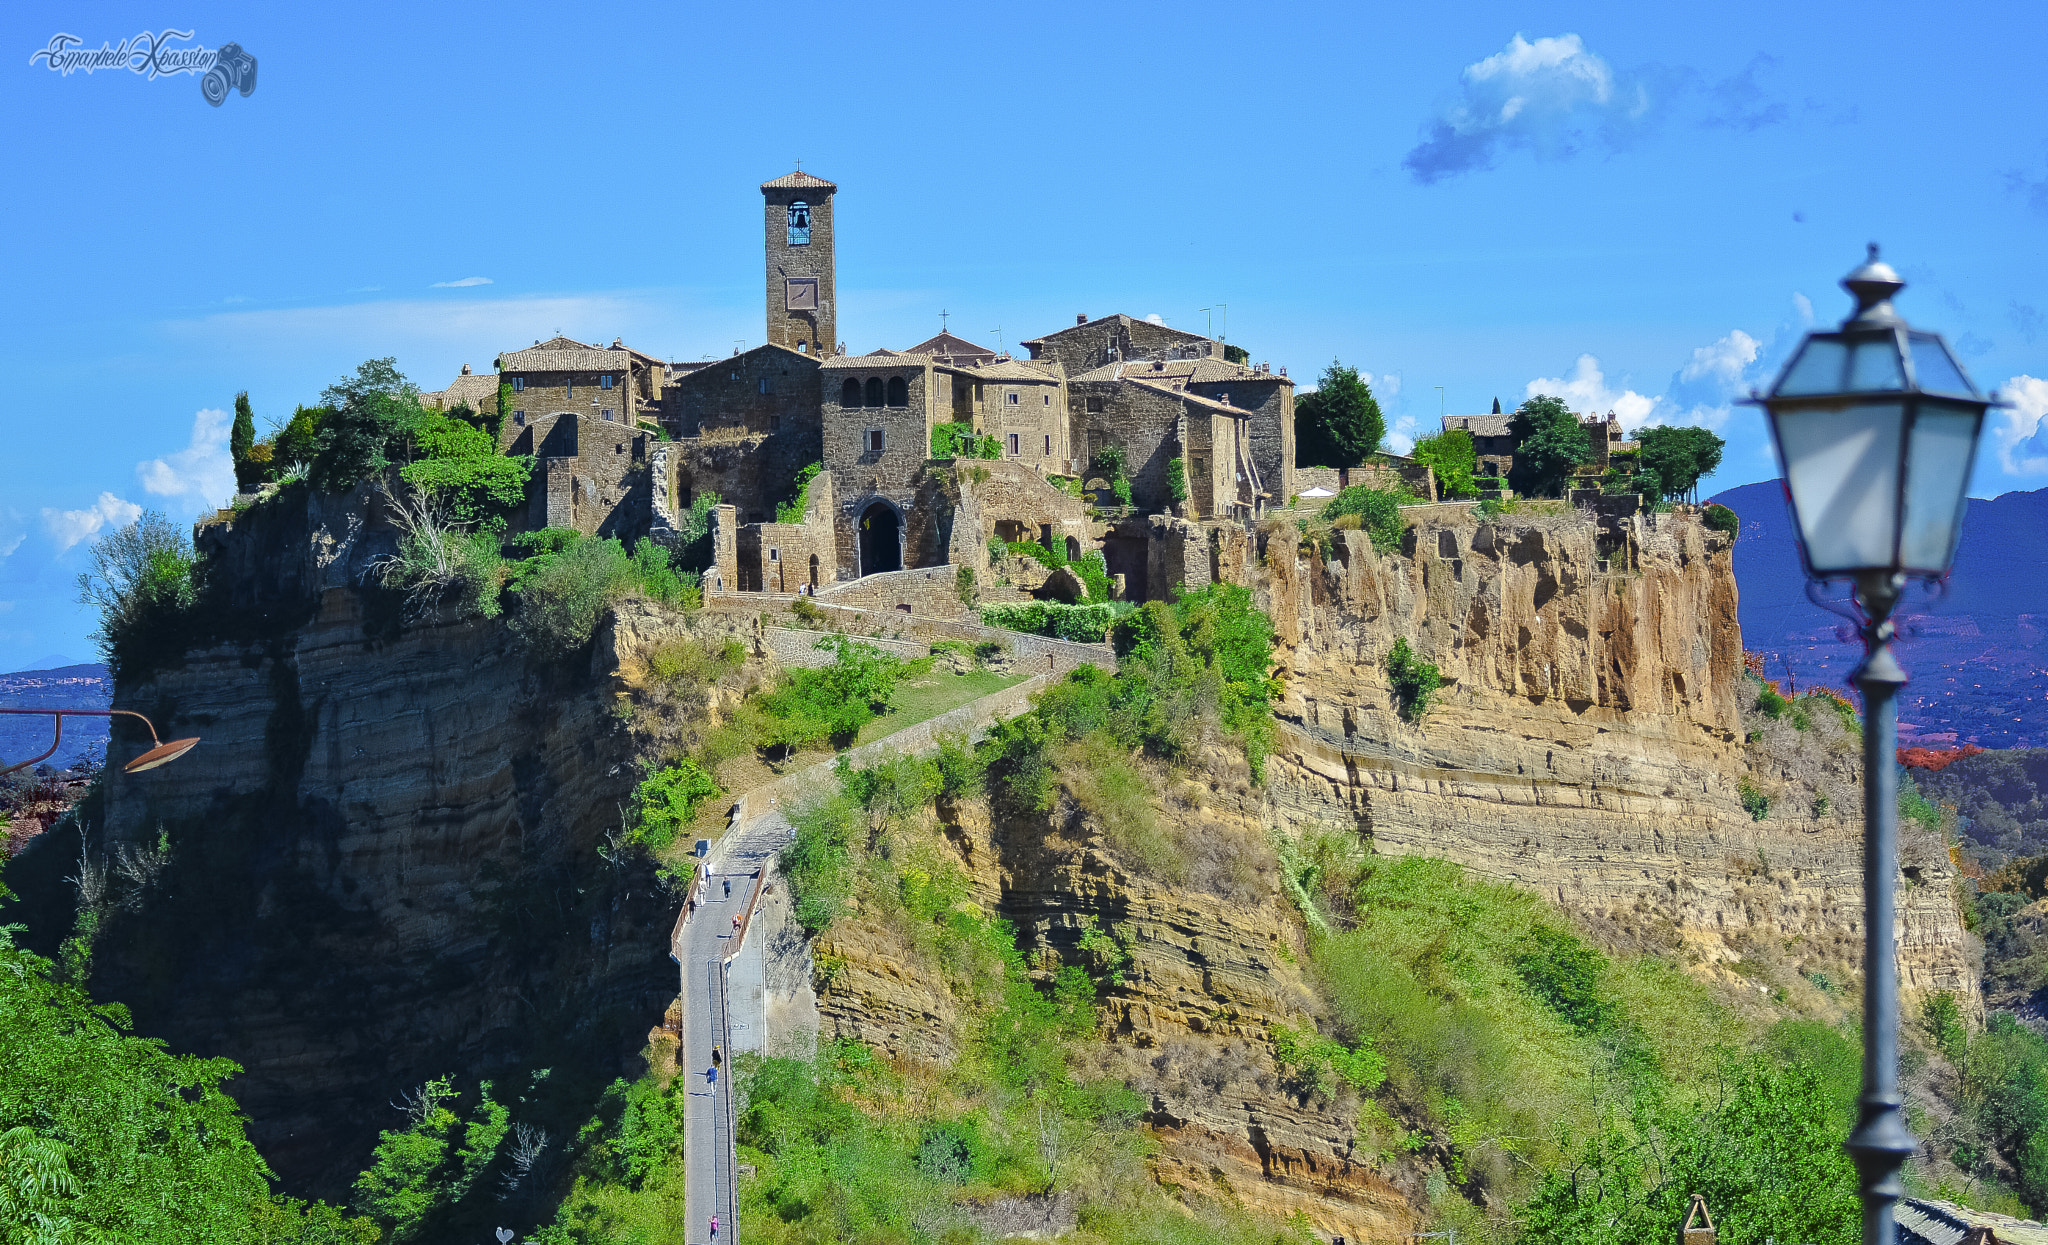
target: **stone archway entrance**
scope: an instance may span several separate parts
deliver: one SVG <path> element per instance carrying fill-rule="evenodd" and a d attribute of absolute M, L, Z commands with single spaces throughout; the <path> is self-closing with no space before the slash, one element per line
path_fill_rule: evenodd
<path fill-rule="evenodd" d="M 900 531 L 900 521 L 895 509 L 884 502 L 876 501 L 864 511 L 859 521 L 859 546 L 861 575 L 866 575 L 899 570 L 902 566 Z"/>

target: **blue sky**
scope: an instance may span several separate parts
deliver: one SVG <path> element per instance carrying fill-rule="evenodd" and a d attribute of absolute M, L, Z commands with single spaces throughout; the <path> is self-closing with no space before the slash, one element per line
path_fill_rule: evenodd
<path fill-rule="evenodd" d="M 1002 344 L 1115 310 L 1204 330 L 1203 308 L 1226 304 L 1229 339 L 1307 379 L 1336 357 L 1370 372 L 1399 434 L 1544 390 L 1628 421 L 1706 422 L 1731 442 L 1716 488 L 1773 476 L 1759 416 L 1728 401 L 1767 377 L 1811 319 L 1838 321 L 1848 302 L 1834 284 L 1874 238 L 1910 282 L 1901 311 L 1954 341 L 1976 379 L 2018 400 L 1987 437 L 1975 492 L 2048 486 L 2048 139 L 2034 84 L 2048 13 L 2027 4 L 1381 5 L 690 6 L 220 5 L 158 0 L 149 5 L 9 5 L 0 16 L 0 93 L 15 175 L 6 179 L 1 364 L 18 379 L 0 496 L 0 670 L 90 648 L 72 585 L 93 535 L 149 506 L 188 519 L 230 492 L 223 413 L 246 387 L 261 426 L 368 357 L 390 355 L 425 388 L 557 330 L 684 359 L 761 340 L 759 182 L 802 165 L 838 183 L 840 334 L 854 349 L 913 344 L 939 327 Z M 52 71 L 30 57 L 61 31 L 95 49 L 169 24 L 208 48 L 235 40 L 258 60 L 258 90 L 209 108 L 194 77 Z"/>

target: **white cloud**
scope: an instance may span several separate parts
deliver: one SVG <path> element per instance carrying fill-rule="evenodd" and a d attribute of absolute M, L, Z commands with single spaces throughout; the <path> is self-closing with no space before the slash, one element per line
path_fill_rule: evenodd
<path fill-rule="evenodd" d="M 167 322 L 165 332 L 180 342 L 314 358 L 329 357 L 347 362 L 394 353 L 394 342 L 419 353 L 472 354 L 479 349 L 496 350 L 551 336 L 556 326 L 607 325 L 634 332 L 668 310 L 652 297 L 629 295 L 594 295 L 541 298 L 493 298 L 366 301 L 332 306 L 220 312 L 193 319 Z"/>
<path fill-rule="evenodd" d="M 466 288 L 492 284 L 492 279 L 479 276 L 473 276 L 455 280 L 432 283 L 431 288 Z"/>
<path fill-rule="evenodd" d="M 1999 396 L 2012 405 L 1993 410 L 1991 431 L 2001 465 L 2006 472 L 2017 475 L 2029 475 L 2048 472 L 2048 417 L 2048 380 L 2023 374 L 2012 377 L 2001 387 Z"/>
<path fill-rule="evenodd" d="M 1532 380 L 1525 388 L 1525 396 L 1555 395 L 1576 411 L 1604 415 L 1612 411 L 1631 432 L 1651 425 L 1695 425 L 1718 430 L 1728 422 L 1734 401 L 1755 381 L 1763 351 L 1761 341 L 1737 328 L 1708 345 L 1695 348 L 1687 361 L 1673 376 L 1665 394 L 1647 395 L 1631 389 L 1610 387 L 1595 355 L 1581 354 L 1568 376 Z"/>
<path fill-rule="evenodd" d="M 1810 326 L 1814 320 L 1814 308 L 1810 299 L 1802 293 L 1795 292 L 1792 297 L 1795 309 L 1802 323 Z"/>
<path fill-rule="evenodd" d="M 41 515 L 46 530 L 61 554 L 107 526 L 119 527 L 132 523 L 142 515 L 142 508 L 109 492 L 102 492 L 93 506 L 83 510 L 62 511 L 50 508 L 42 508 Z"/>
<path fill-rule="evenodd" d="M 1567 377 L 1533 379 L 1525 387 L 1525 398 L 1547 395 L 1560 397 L 1573 411 L 1604 415 L 1611 411 L 1619 417 L 1625 426 L 1633 426 L 1644 421 L 1655 407 L 1658 400 L 1627 388 L 1617 393 L 1609 388 L 1597 358 L 1590 354 L 1581 354 Z"/>
<path fill-rule="evenodd" d="M 199 507 L 219 504 L 235 492 L 235 477 L 229 445 L 232 416 L 226 411 L 209 408 L 196 413 L 188 446 L 164 457 L 137 464 L 136 472 L 145 490 L 154 495 L 187 499 Z"/>
<path fill-rule="evenodd" d="M 1414 416 L 1404 415 L 1396 418 L 1389 424 L 1385 442 L 1389 450 L 1396 454 L 1404 455 L 1412 451 L 1419 429 L 1418 423 Z"/>
<path fill-rule="evenodd" d="M 1166 323 L 1162 315 L 1156 312 L 1147 315 L 1145 318 L 1147 322 L 1157 325 L 1163 325 Z"/>
<path fill-rule="evenodd" d="M 1404 165 L 1418 182 L 1429 184 L 1461 173 L 1490 167 L 1502 150 L 1527 148 L 1541 157 L 1568 157 L 1593 140 L 1615 145 L 1649 110 L 1648 94 L 1641 84 L 1619 78 L 1603 58 L 1588 50 L 1576 33 L 1528 41 L 1518 32 L 1502 51 L 1466 67 L 1459 92 L 1424 128 L 1424 140 L 1406 155 Z"/>

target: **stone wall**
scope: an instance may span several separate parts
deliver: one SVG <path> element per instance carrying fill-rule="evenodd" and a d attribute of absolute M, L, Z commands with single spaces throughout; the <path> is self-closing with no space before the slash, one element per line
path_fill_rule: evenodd
<path fill-rule="evenodd" d="M 952 401 L 950 380 L 940 389 L 931 361 L 923 356 L 863 356 L 830 360 L 821 373 L 826 401 L 822 457 L 840 500 L 839 541 L 840 579 L 856 578 L 875 569 L 862 554 L 863 520 L 896 524 L 899 567 L 917 566 L 932 544 L 933 515 L 919 509 L 919 489 L 937 403 L 942 423 Z M 850 379 L 864 390 L 868 379 L 880 380 L 885 396 L 891 380 L 903 382 L 905 405 L 869 405 L 864 392 L 861 407 L 848 406 L 843 400 L 843 383 Z M 881 449 L 871 449 L 870 431 L 881 433 Z"/>
<path fill-rule="evenodd" d="M 762 644 L 782 666 L 798 668 L 820 668 L 834 664 L 838 658 L 834 649 L 819 647 L 819 641 L 835 633 L 771 626 L 763 632 Z M 907 662 L 930 656 L 932 650 L 928 642 L 853 635 L 850 639 Z"/>
<path fill-rule="evenodd" d="M 879 612 L 940 618 L 964 618 L 970 616 L 970 608 L 959 598 L 957 566 L 947 565 L 929 569 L 909 569 L 866 576 L 835 585 L 818 594 L 818 603 Z"/>
<path fill-rule="evenodd" d="M 535 457 L 535 471 L 529 483 L 526 509 L 517 526 L 572 528 L 584 534 L 616 538 L 629 542 L 651 530 L 653 515 L 648 454 L 654 435 L 623 424 L 588 416 L 542 416 L 513 431 L 509 453 Z"/>
<path fill-rule="evenodd" d="M 1301 488 L 1295 481 L 1295 405 L 1293 383 L 1286 377 L 1269 372 L 1258 372 L 1247 367 L 1240 377 L 1227 380 L 1189 383 L 1188 392 L 1228 401 L 1231 406 L 1249 411 L 1249 434 L 1251 455 L 1264 489 L 1272 495 L 1274 506 L 1284 505 Z"/>
<path fill-rule="evenodd" d="M 1143 385 L 1114 381 L 1071 381 L 1068 386 L 1083 409 L 1076 418 L 1082 432 L 1073 450 L 1083 469 L 1093 475 L 1092 463 L 1103 448 L 1112 444 L 1122 449 L 1131 481 L 1133 505 L 1143 512 L 1167 510 L 1172 501 L 1167 483 L 1167 462 L 1179 452 L 1179 431 L 1185 403 L 1175 393 Z M 1099 399 L 1103 410 L 1092 413 L 1085 408 L 1090 397 Z"/>

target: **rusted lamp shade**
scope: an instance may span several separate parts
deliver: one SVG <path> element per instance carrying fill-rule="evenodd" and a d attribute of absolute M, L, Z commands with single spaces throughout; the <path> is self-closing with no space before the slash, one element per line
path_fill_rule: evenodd
<path fill-rule="evenodd" d="M 199 743 L 199 737 L 192 737 L 160 744 L 134 758 L 123 767 L 123 772 L 132 774 L 156 768 L 177 759 Z"/>

